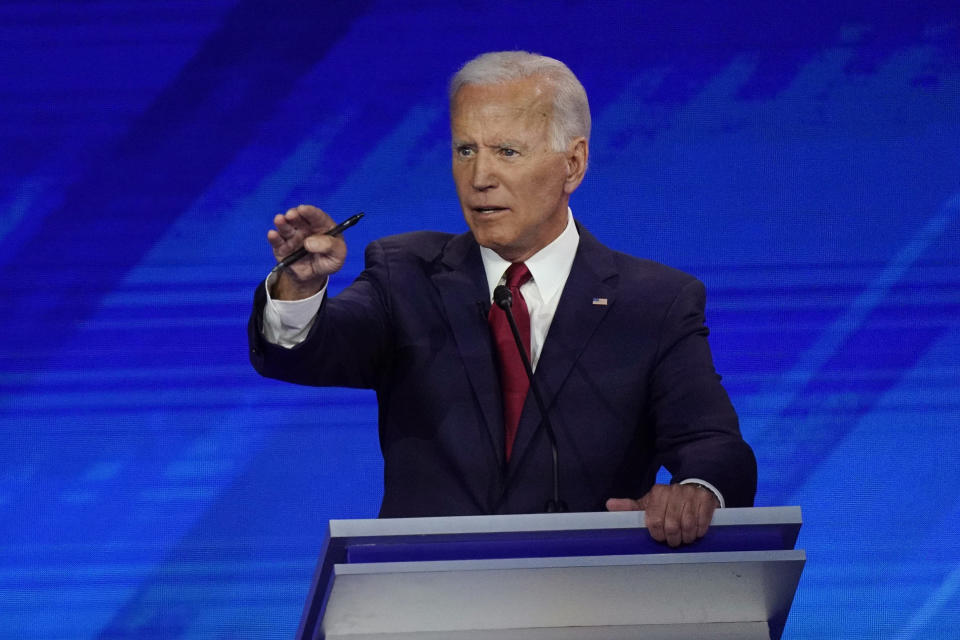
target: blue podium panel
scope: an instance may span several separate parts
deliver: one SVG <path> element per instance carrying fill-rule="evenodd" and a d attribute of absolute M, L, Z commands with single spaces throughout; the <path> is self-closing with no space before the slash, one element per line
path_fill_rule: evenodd
<path fill-rule="evenodd" d="M 509 530 L 510 524 L 504 523 L 508 529 L 494 532 L 437 532 L 414 537 L 399 535 L 349 535 L 349 524 L 342 538 L 345 555 L 344 562 L 351 563 L 506 558 L 579 556 L 663 553 L 664 545 L 653 540 L 646 531 L 642 512 L 605 515 L 603 524 L 609 528 L 574 528 L 575 521 L 552 525 L 566 528 L 537 531 Z M 754 550 L 776 550 L 793 548 L 799 532 L 799 524 L 793 522 L 742 524 L 734 526 L 715 523 L 709 535 L 694 543 L 671 550 L 676 553 Z M 338 523 L 331 525 L 331 531 L 345 529 Z"/>

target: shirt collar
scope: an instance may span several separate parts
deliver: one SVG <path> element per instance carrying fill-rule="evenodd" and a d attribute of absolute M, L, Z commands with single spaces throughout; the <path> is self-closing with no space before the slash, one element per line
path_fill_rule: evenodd
<path fill-rule="evenodd" d="M 543 300 L 548 301 L 560 293 L 570 272 L 579 242 L 579 234 L 574 223 L 572 212 L 568 206 L 568 218 L 566 228 L 556 239 L 525 261 Z M 501 281 L 506 270 L 511 264 L 491 249 L 481 246 L 480 250 L 488 284 L 488 289 L 491 300 L 495 289 Z"/>

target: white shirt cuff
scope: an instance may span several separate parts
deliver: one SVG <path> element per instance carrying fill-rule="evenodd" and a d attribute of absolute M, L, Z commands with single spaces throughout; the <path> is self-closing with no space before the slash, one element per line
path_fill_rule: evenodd
<path fill-rule="evenodd" d="M 274 300 L 270 294 L 270 289 L 279 275 L 273 271 L 267 278 L 264 284 L 267 299 L 263 314 L 263 336 L 269 342 L 287 348 L 291 348 L 299 344 L 305 339 L 313 324 L 326 292 L 326 285 L 317 293 L 305 299 L 289 301 L 285 300 Z"/>
<path fill-rule="evenodd" d="M 709 490 L 717 499 L 721 508 L 725 508 L 725 502 L 722 495 L 716 487 L 707 481 L 697 478 L 689 478 L 681 481 L 679 484 L 697 484 Z"/>

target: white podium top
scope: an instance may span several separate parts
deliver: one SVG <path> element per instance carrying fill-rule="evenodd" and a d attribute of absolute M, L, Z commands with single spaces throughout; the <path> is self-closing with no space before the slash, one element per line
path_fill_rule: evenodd
<path fill-rule="evenodd" d="M 368 536 L 392 536 L 560 531 L 610 529 L 645 529 L 645 511 L 627 512 L 594 512 L 442 517 L 334 520 L 329 521 L 330 537 L 357 538 Z M 802 515 L 800 506 L 729 508 L 715 510 L 711 527 L 745 527 L 767 525 L 799 528 L 802 522 Z"/>

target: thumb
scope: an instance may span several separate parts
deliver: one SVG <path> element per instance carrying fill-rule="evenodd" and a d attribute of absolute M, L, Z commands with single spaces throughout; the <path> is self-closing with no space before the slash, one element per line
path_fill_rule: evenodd
<path fill-rule="evenodd" d="M 330 236 L 323 233 L 318 233 L 306 237 L 304 241 L 304 247 L 309 251 L 313 253 L 317 253 L 326 255 L 334 253 L 340 244 L 344 242 L 341 238 Z"/>
<path fill-rule="evenodd" d="M 643 508 L 637 500 L 622 498 L 611 498 L 606 501 L 606 509 L 609 511 L 633 511 L 642 510 Z"/>

